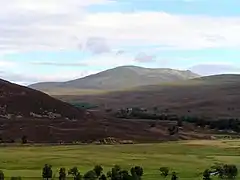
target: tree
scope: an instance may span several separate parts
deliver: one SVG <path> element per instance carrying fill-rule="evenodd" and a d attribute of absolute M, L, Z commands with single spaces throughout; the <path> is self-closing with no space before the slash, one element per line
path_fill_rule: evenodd
<path fill-rule="evenodd" d="M 141 178 L 143 175 L 143 168 L 139 166 L 134 166 L 136 167 L 132 167 L 131 170 L 131 174 L 133 178 L 133 179 L 137 179 L 137 180 L 141 179 Z"/>
<path fill-rule="evenodd" d="M 25 136 L 22 136 L 21 141 L 22 139 L 22 144 L 26 144 L 27 142 L 27 136 L 23 135 Z"/>
<path fill-rule="evenodd" d="M 236 178 L 237 174 L 238 176 L 238 170 L 236 166 L 237 165 L 230 165 L 226 164 L 225 166 L 224 164 L 223 170 L 224 168 L 224 173 L 225 177 L 229 179 L 233 179 Z"/>
<path fill-rule="evenodd" d="M 112 169 L 111 174 L 110 178 L 111 176 L 111 180 L 121 180 L 121 172 L 120 174 L 121 170 L 121 167 L 119 165 L 115 165 Z"/>
<path fill-rule="evenodd" d="M 165 177 L 166 178 L 169 174 L 169 168 L 167 167 L 161 167 L 160 170 L 161 176 Z"/>
<path fill-rule="evenodd" d="M 4 176 L 5 178 L 3 171 L 0 170 L 0 180 L 4 180 Z"/>
<path fill-rule="evenodd" d="M 82 177 L 77 167 L 74 167 L 68 171 L 68 174 L 73 176 L 74 180 L 81 180 L 82 178 Z"/>
<path fill-rule="evenodd" d="M 46 179 L 47 180 L 52 178 L 52 166 L 47 164 L 46 163 L 42 171 L 42 175 L 43 179 Z"/>
<path fill-rule="evenodd" d="M 203 180 L 211 180 L 210 175 L 211 175 L 209 169 L 206 169 L 203 173 Z"/>
<path fill-rule="evenodd" d="M 232 179 L 236 178 L 236 177 L 238 174 L 238 170 L 236 166 L 235 165 L 223 164 L 217 164 L 213 166 L 212 167 L 212 171 L 218 175 L 220 177 L 218 178 L 225 179 Z"/>
<path fill-rule="evenodd" d="M 123 170 L 120 172 L 121 176 L 121 180 L 133 180 L 137 177 L 136 176 L 134 177 L 130 175 L 129 174 L 127 170 Z"/>
<path fill-rule="evenodd" d="M 172 175 L 171 180 L 177 180 L 178 178 L 176 172 L 173 172 Z"/>
<path fill-rule="evenodd" d="M 60 168 L 59 173 L 59 180 L 66 180 L 66 169 L 64 168 Z"/>
<path fill-rule="evenodd" d="M 99 180 L 107 180 L 107 176 L 104 174 L 102 174 L 99 178 Z"/>
<path fill-rule="evenodd" d="M 96 165 L 94 168 L 94 171 L 98 178 L 99 177 L 100 177 L 102 173 L 103 169 L 100 165 Z"/>
<path fill-rule="evenodd" d="M 212 171 L 212 172 L 216 173 L 219 177 L 221 179 L 225 178 L 224 177 L 224 173 L 223 164 L 216 163 L 215 165 L 211 167 Z"/>
<path fill-rule="evenodd" d="M 84 180 L 97 180 L 98 177 L 94 170 L 92 170 L 88 171 L 85 175 L 84 173 L 84 177 L 83 175 Z"/>
<path fill-rule="evenodd" d="M 11 180 L 19 180 L 23 179 L 19 176 L 17 177 L 11 177 Z"/>

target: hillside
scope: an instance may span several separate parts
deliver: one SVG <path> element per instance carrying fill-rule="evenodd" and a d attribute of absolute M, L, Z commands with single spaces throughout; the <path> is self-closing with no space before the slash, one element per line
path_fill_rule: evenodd
<path fill-rule="evenodd" d="M 134 66 L 122 66 L 111 69 L 95 74 L 82 78 L 70 81 L 60 83 L 58 82 L 53 82 L 39 83 L 31 85 L 29 87 L 47 92 L 51 94 L 57 93 L 57 95 L 59 91 L 69 94 L 71 92 L 79 90 L 87 90 L 94 91 L 92 90 L 105 91 L 114 90 L 127 89 L 139 86 L 152 85 L 161 83 L 166 82 L 172 82 L 176 81 L 189 79 L 194 78 L 199 76 L 189 71 L 183 71 L 171 69 L 155 68 L 157 69 L 146 68 Z"/>
<path fill-rule="evenodd" d="M 158 127 L 151 128 L 151 122 L 139 122 L 123 121 L 109 116 L 101 112 L 100 113 L 80 110 L 66 103 L 49 96 L 41 92 L 22 86 L 17 85 L 0 79 L 0 140 L 9 143 L 19 139 L 24 136 L 28 137 L 28 140 L 35 143 L 43 142 L 50 143 L 48 142 L 55 143 L 63 141 L 65 142 L 72 143 L 73 141 L 90 142 L 110 137 L 117 138 L 121 140 L 130 140 L 140 142 L 162 141 L 184 139 L 202 139 L 209 138 L 211 135 L 207 135 L 200 130 L 196 133 L 191 126 L 187 126 L 183 131 L 179 132 L 179 136 L 168 136 L 168 127 L 172 125 L 168 123 L 159 124 Z"/>
<path fill-rule="evenodd" d="M 78 109 L 66 103 L 49 96 L 41 92 L 22 86 L 8 82 L 9 81 L 0 80 L 0 117 L 4 117 L 9 119 L 13 117 L 40 117 L 53 118 L 58 117 L 79 118 L 83 118 L 84 113 Z"/>
<path fill-rule="evenodd" d="M 111 108 L 115 109 L 127 107 L 140 107 L 149 108 L 158 107 L 158 109 L 162 111 L 167 109 L 171 112 L 184 115 L 188 114 L 211 117 L 240 117 L 240 75 L 217 75 L 199 78 L 191 80 L 181 81 L 174 83 L 167 83 L 159 85 L 144 86 L 125 91 L 118 91 L 100 95 L 64 96 L 55 96 L 58 98 L 65 101 L 78 102 L 88 102 L 97 105 L 101 108 Z"/>

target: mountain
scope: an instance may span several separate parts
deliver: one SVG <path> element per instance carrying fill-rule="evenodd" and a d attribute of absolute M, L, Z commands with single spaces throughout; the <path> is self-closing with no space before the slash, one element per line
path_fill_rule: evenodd
<path fill-rule="evenodd" d="M 74 107 L 69 104 L 56 99 L 47 95 L 43 93 L 26 87 L 11 83 L 7 81 L 0 79 L 0 117 L 4 117 L 9 119 L 13 117 L 37 117 L 54 118 L 59 117 L 66 118 L 64 117 L 71 118 L 83 118 L 84 112 Z"/>
<path fill-rule="evenodd" d="M 227 74 L 231 73 L 232 74 L 236 73 L 238 74 L 240 73 L 240 69 L 239 67 L 235 67 L 230 65 L 224 65 L 208 64 L 200 64 L 202 65 L 197 65 L 190 68 L 188 69 L 191 71 L 200 75 L 205 76 L 221 74 Z"/>
<path fill-rule="evenodd" d="M 83 111 L 72 106 L 67 103 L 58 100 L 38 91 L 22 86 L 17 85 L 0 79 L 0 123 L 1 141 L 8 143 L 21 139 L 23 136 L 27 137 L 28 141 L 35 143 L 57 143 L 62 142 L 66 143 L 81 142 L 90 142 L 108 139 L 112 137 L 118 141 L 151 142 L 182 139 L 193 139 L 206 138 L 206 135 L 202 132 L 197 132 L 193 131 L 193 128 L 186 128 L 183 132 L 179 132 L 179 136 L 173 137 L 169 137 L 167 129 L 169 124 L 160 124 L 152 130 L 151 126 L 152 122 L 134 122 L 128 121 L 124 122 L 115 118 L 107 116 L 103 113 L 99 113 Z"/>
<path fill-rule="evenodd" d="M 127 89 L 139 86 L 158 84 L 164 82 L 170 82 L 184 80 L 194 78 L 199 76 L 189 71 L 183 71 L 171 69 L 157 68 L 153 69 L 134 66 L 122 66 L 111 69 L 95 74 L 82 78 L 70 81 L 64 82 L 51 82 L 39 83 L 31 85 L 29 87 L 40 90 L 45 91 L 53 91 L 57 89 L 65 89 L 63 88 L 71 89 L 103 90 L 114 90 Z"/>
<path fill-rule="evenodd" d="M 85 102 L 97 105 L 103 109 L 107 108 L 116 109 L 130 107 L 138 107 L 149 108 L 158 107 L 158 109 L 162 111 L 168 108 L 170 112 L 184 115 L 189 114 L 200 116 L 204 116 L 216 118 L 217 117 L 227 118 L 232 117 L 236 118 L 240 116 L 240 75 L 233 75 L 230 74 L 226 75 L 217 75 L 176 82 L 167 83 L 159 85 L 152 85 L 134 88 L 134 89 L 126 91 L 117 91 L 105 94 L 91 95 L 54 96 L 64 101 Z"/>

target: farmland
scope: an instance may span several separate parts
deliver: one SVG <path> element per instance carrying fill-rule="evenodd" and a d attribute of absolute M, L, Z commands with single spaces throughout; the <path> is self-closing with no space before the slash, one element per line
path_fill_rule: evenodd
<path fill-rule="evenodd" d="M 180 179 L 189 179 L 193 180 L 197 179 L 201 179 L 203 171 L 217 162 L 223 163 L 236 164 L 239 169 L 240 155 L 240 140 L 195 140 L 193 141 L 185 141 L 171 142 L 156 144 L 116 145 L 96 145 L 48 146 L 30 146 L 2 147 L 0 150 L 0 169 L 4 172 L 6 177 L 16 176 L 20 176 L 24 179 L 41 179 L 41 170 L 45 163 L 53 165 L 53 171 L 58 178 L 58 170 L 60 167 L 64 167 L 68 169 L 74 166 L 78 167 L 82 174 L 99 164 L 103 166 L 106 173 L 114 165 L 119 165 L 125 169 L 129 169 L 133 166 L 139 165 L 144 168 L 144 174 L 143 179 L 155 180 L 156 179 L 161 179 L 159 168 L 165 166 L 170 168 L 170 170 L 177 172 Z"/>

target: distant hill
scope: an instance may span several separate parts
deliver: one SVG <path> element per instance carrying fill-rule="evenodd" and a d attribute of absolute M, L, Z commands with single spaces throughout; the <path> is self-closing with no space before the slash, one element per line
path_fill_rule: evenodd
<path fill-rule="evenodd" d="M 165 82 L 171 82 L 189 79 L 199 77 L 198 75 L 193 73 L 190 71 L 183 71 L 171 69 L 158 68 L 154 69 L 134 66 L 122 66 L 111 69 L 95 74 L 82 78 L 70 81 L 64 82 L 46 82 L 34 84 L 30 85 L 29 87 L 47 92 L 61 91 L 75 91 L 80 89 L 85 90 L 114 90 L 127 89 L 139 86 L 159 84 Z"/>
<path fill-rule="evenodd" d="M 36 143 L 58 143 L 62 142 L 66 143 L 81 142 L 90 143 L 112 137 L 120 140 L 133 142 L 154 142 L 170 140 L 187 139 L 199 139 L 208 138 L 209 136 L 205 135 L 203 131 L 196 132 L 192 127 L 185 127 L 184 131 L 180 131 L 178 136 L 169 136 L 167 128 L 172 124 L 165 123 L 160 124 L 153 129 L 150 125 L 153 123 L 149 122 L 138 122 L 124 121 L 108 116 L 101 112 L 84 111 L 76 108 L 67 103 L 63 102 L 38 91 L 22 86 L 17 85 L 0 79 L 0 120 L 1 140 L 7 143 L 14 142 L 24 136 L 31 142 Z M 55 118 L 56 114 L 59 118 Z"/>
<path fill-rule="evenodd" d="M 84 112 L 66 103 L 49 96 L 43 93 L 26 87 L 11 83 L 7 81 L 0 79 L 0 117 L 10 119 L 13 117 L 39 117 L 52 118 L 59 117 L 66 118 L 64 117 L 73 118 L 83 118 Z"/>
<path fill-rule="evenodd" d="M 110 108 L 116 109 L 130 107 L 137 107 L 150 108 L 157 107 L 161 112 L 168 108 L 170 112 L 184 115 L 189 114 L 200 116 L 213 117 L 228 117 L 235 118 L 240 117 L 240 75 L 233 75 L 230 74 L 226 75 L 219 75 L 203 77 L 189 80 L 167 83 L 159 85 L 151 85 L 135 88 L 125 91 L 118 91 L 100 95 L 64 96 L 54 96 L 64 101 L 85 102 L 94 104 L 105 109 Z"/>

